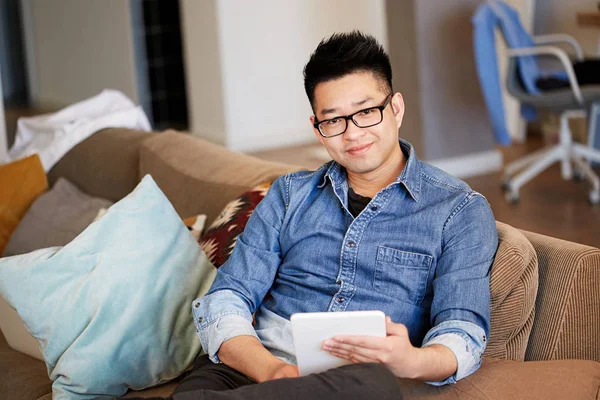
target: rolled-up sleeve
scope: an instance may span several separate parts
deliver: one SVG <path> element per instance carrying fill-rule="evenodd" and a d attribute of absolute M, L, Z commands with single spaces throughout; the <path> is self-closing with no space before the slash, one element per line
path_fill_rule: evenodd
<path fill-rule="evenodd" d="M 436 326 L 429 331 L 424 339 L 422 347 L 426 347 L 435 344 L 443 345 L 451 350 L 454 354 L 457 360 L 457 370 L 453 375 L 442 381 L 426 383 L 436 386 L 454 383 L 476 371 L 481 364 L 481 356 L 486 348 L 487 337 L 483 329 L 479 326 L 469 322 L 457 321 L 446 321 Z"/>
<path fill-rule="evenodd" d="M 476 192 L 472 192 L 461 202 L 448 218 L 444 227 L 442 253 L 438 260 L 433 285 L 434 294 L 431 309 L 431 329 L 424 338 L 423 345 L 441 344 L 453 351 L 459 365 L 455 374 L 442 382 L 427 382 L 434 385 L 453 383 L 475 372 L 481 364 L 481 357 L 486 347 L 490 326 L 490 270 L 498 245 L 498 236 L 493 214 L 485 198 Z"/>
<path fill-rule="evenodd" d="M 212 361 L 216 363 L 220 362 L 217 353 L 223 343 L 232 338 L 245 335 L 257 337 L 256 333 L 252 325 L 252 316 L 245 302 L 230 290 L 221 290 L 194 301 L 193 306 L 194 323 L 201 343 L 204 350 Z"/>

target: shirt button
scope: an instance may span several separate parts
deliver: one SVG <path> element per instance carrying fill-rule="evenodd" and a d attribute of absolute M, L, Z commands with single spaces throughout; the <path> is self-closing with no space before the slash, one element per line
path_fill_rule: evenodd
<path fill-rule="evenodd" d="M 198 323 L 202 323 L 203 319 L 202 317 L 199 317 L 197 320 Z"/>
<path fill-rule="evenodd" d="M 378 206 L 376 205 L 372 205 L 371 208 L 372 211 L 376 211 L 378 208 Z"/>
<path fill-rule="evenodd" d="M 195 308 L 198 308 L 200 306 L 200 302 L 196 302 L 194 305 Z"/>
<path fill-rule="evenodd" d="M 336 284 L 341 285 L 342 283 L 342 281 L 341 280 L 337 280 L 336 283 Z"/>
<path fill-rule="evenodd" d="M 338 299 L 337 297 L 337 302 L 339 303 L 343 303 L 345 299 L 341 297 L 339 297 Z"/>
<path fill-rule="evenodd" d="M 347 244 L 348 247 L 353 247 L 355 246 L 355 242 L 353 241 L 348 241 Z"/>

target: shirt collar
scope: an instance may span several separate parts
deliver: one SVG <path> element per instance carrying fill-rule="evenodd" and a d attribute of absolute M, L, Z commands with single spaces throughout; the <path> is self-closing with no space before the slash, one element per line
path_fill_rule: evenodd
<path fill-rule="evenodd" d="M 418 203 L 421 185 L 421 168 L 419 159 L 417 157 L 413 147 L 409 142 L 399 138 L 399 144 L 405 157 L 407 160 L 404 168 L 394 182 L 401 183 L 406 189 L 412 198 Z M 329 179 L 333 186 L 339 187 L 347 179 L 345 170 L 341 165 L 334 161 L 330 161 L 329 165 L 321 183 L 317 186 L 320 188 L 324 187 Z"/>
<path fill-rule="evenodd" d="M 396 180 L 398 182 L 403 184 L 413 199 L 418 202 L 419 201 L 421 185 L 421 168 L 420 161 L 417 157 L 413 146 L 407 141 L 399 139 L 400 145 L 404 155 L 407 159 L 406 165 Z"/>

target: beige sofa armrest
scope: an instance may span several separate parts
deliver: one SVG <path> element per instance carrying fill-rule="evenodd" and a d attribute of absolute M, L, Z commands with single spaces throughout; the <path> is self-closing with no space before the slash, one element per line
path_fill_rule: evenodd
<path fill-rule="evenodd" d="M 461 380 L 454 385 L 448 385 L 440 387 L 430 386 L 422 382 L 404 379 L 401 380 L 402 399 L 435 400 L 479 399 L 494 400 L 517 399 L 539 400 L 556 399 L 575 399 L 600 400 L 600 363 L 586 360 L 559 360 L 528 362 L 522 362 L 490 358 L 484 358 L 481 368 L 473 374 Z"/>
<path fill-rule="evenodd" d="M 140 177 L 150 173 L 181 217 L 185 218 L 199 214 L 207 214 L 207 227 L 211 223 L 227 203 L 254 186 L 274 180 L 281 175 L 301 169 L 295 166 L 270 162 L 229 150 L 224 147 L 210 143 L 192 135 L 173 131 L 167 131 L 144 142 L 141 147 L 140 160 Z"/>
<path fill-rule="evenodd" d="M 600 361 L 600 290 L 600 249 L 595 248 L 529 232 L 522 232 L 534 247 L 538 255 L 539 279 L 539 288 L 536 303 L 536 315 L 526 354 L 526 360 L 546 360 L 575 358 Z"/>

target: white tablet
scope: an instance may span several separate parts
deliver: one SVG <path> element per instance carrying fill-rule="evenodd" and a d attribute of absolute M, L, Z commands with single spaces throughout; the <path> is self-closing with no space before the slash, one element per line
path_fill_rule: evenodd
<path fill-rule="evenodd" d="M 296 354 L 297 363 L 300 375 L 304 376 L 313 373 L 317 373 L 351 363 L 350 361 L 335 357 L 321 348 L 324 341 L 338 335 L 353 335 L 386 337 L 386 329 L 385 314 L 381 311 L 350 311 L 348 312 L 332 312 L 296 313 L 291 316 L 292 331 Z"/>

